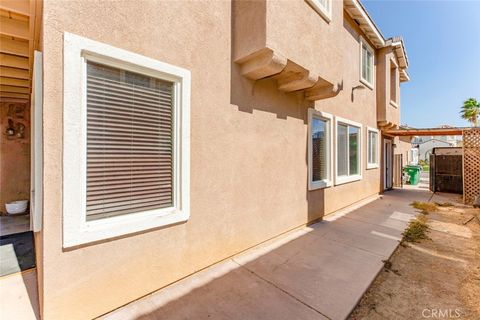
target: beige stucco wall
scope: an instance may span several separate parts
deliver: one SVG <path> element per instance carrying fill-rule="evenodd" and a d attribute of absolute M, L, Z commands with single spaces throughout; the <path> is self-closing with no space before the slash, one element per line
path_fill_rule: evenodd
<path fill-rule="evenodd" d="M 395 75 L 397 87 L 396 96 L 396 100 L 394 104 L 391 103 L 391 76 L 392 68 L 391 70 L 392 61 L 398 65 L 398 61 L 393 51 L 392 47 L 384 47 L 386 48 L 379 49 L 376 55 L 377 65 L 376 73 L 378 86 L 377 95 L 377 119 L 380 123 L 384 122 L 388 122 L 399 127 L 400 123 L 400 81 L 398 67 Z"/>
<path fill-rule="evenodd" d="M 394 151 L 395 154 L 402 154 L 403 156 L 403 165 L 408 165 L 409 163 L 412 159 L 411 158 L 410 151 L 412 147 L 411 145 L 411 141 L 412 137 L 405 136 L 407 137 L 396 137 L 394 141 L 396 147 Z"/>
<path fill-rule="evenodd" d="M 352 102 L 350 89 L 359 83 L 359 59 L 358 28 L 348 19 L 344 21 L 342 4 L 335 1 L 331 35 L 323 36 L 318 28 L 327 28 L 326 22 L 303 1 L 269 2 L 267 10 L 271 12 L 271 34 L 284 35 L 274 38 L 284 52 L 319 73 L 324 72 L 343 78 L 344 90 L 334 98 L 314 103 L 304 101 L 302 93 L 287 94 L 278 91 L 275 81 L 271 79 L 254 82 L 241 76 L 236 64 L 232 62 L 231 3 L 227 1 L 194 2 L 128 1 L 49 1 L 44 2 L 44 184 L 43 279 L 43 312 L 45 319 L 83 319 L 95 317 L 258 243 L 379 192 L 380 188 L 380 169 L 366 170 L 366 134 L 363 130 L 363 180 L 317 191 L 307 191 L 307 110 L 310 106 L 376 128 L 375 90 L 356 91 Z M 63 75 L 62 44 L 64 30 L 191 70 L 192 74 L 191 114 L 191 217 L 186 223 L 81 247 L 67 251 L 62 249 L 62 83 Z M 293 18 L 302 20 L 303 28 L 287 22 Z M 331 54 L 332 65 L 324 61 L 325 54 Z M 279 41 L 292 41 L 291 48 Z M 301 39 L 306 36 L 311 37 L 308 42 Z"/>

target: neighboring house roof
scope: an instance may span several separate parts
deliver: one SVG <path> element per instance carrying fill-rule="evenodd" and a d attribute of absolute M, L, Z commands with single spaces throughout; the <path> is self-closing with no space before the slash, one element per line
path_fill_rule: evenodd
<path fill-rule="evenodd" d="M 353 19 L 358 23 L 360 29 L 364 32 L 366 36 L 374 45 L 376 49 L 392 46 L 395 54 L 399 62 L 400 78 L 401 81 L 409 81 L 410 78 L 406 70 L 408 67 L 408 60 L 403 39 L 400 37 L 394 37 L 387 39 L 385 39 L 382 33 L 361 3 L 357 0 L 344 0 L 344 7 L 346 11 L 350 16 Z"/>
<path fill-rule="evenodd" d="M 414 144 L 418 144 L 419 145 L 424 144 L 430 142 L 439 142 L 447 144 L 452 145 L 453 143 L 438 139 L 434 139 L 436 138 L 428 140 L 421 142 L 414 142 Z"/>

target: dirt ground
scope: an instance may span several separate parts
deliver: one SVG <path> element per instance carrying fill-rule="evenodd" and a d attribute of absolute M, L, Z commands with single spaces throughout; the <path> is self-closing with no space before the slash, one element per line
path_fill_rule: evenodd
<path fill-rule="evenodd" d="M 427 239 L 415 243 L 403 242 L 392 256 L 370 288 L 352 313 L 349 319 L 469 319 L 476 320 L 480 319 L 480 221 L 476 218 L 464 224 L 468 220 L 476 214 L 480 220 L 480 209 L 474 209 L 460 204 L 460 198 L 447 194 L 435 195 L 430 201 L 453 206 L 438 206 L 434 212 L 430 212 L 426 215 L 428 227 Z"/>

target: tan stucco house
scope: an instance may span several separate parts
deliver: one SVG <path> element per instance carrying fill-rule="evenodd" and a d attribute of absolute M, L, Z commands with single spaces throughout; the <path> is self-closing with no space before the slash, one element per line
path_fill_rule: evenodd
<path fill-rule="evenodd" d="M 25 54 L 21 64 L 9 66 L 7 42 L 23 41 L 20 35 L 2 34 L 2 80 L 17 79 L 14 74 L 25 74 L 28 85 L 21 95 L 2 93 L 2 104 L 31 105 L 31 169 L 31 215 L 36 247 L 38 286 L 41 314 L 44 319 L 85 319 L 97 317 L 261 242 L 383 192 L 392 187 L 393 157 L 397 141 L 385 132 L 400 125 L 400 82 L 409 81 L 407 56 L 402 38 L 385 38 L 358 0 L 232 1 L 48 1 L 1 1 L 2 18 L 15 26 L 27 26 Z"/>

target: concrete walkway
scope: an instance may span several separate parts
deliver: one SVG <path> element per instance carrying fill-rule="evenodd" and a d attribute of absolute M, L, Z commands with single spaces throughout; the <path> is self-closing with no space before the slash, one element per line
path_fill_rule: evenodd
<path fill-rule="evenodd" d="M 353 210 L 340 212 L 326 217 L 322 222 L 290 232 L 204 270 L 119 309 L 103 317 L 105 319 L 237 319 L 270 319 L 274 320 L 309 319 L 346 319 L 383 266 L 382 260 L 388 259 L 398 245 L 403 231 L 416 212 L 408 205 L 414 200 L 427 201 L 431 194 L 428 190 L 418 188 L 389 191 L 379 199 Z"/>

